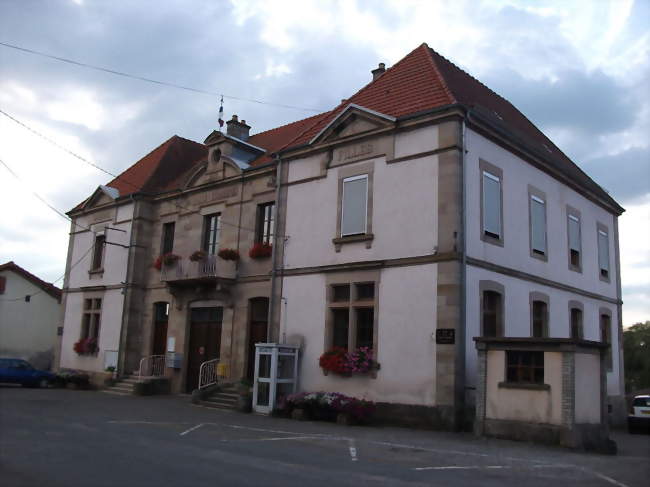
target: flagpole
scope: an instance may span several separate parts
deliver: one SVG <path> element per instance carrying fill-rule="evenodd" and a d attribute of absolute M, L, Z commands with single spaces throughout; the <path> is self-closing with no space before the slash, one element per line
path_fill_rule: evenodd
<path fill-rule="evenodd" d="M 224 124 L 223 115 L 223 95 L 221 95 L 220 105 L 219 112 L 219 116 L 218 121 L 219 129 L 220 133 Z"/>

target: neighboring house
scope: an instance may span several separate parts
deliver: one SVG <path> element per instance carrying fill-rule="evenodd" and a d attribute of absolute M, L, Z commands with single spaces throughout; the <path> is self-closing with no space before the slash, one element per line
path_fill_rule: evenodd
<path fill-rule="evenodd" d="M 231 381 L 252 376 L 254 342 L 287 342 L 301 345 L 300 389 L 342 392 L 382 403 L 382 412 L 444 426 L 459 425 L 474 406 L 477 369 L 473 336 L 574 337 L 611 343 L 607 390 L 614 413 L 622 414 L 621 302 L 617 218 L 624 210 L 568 158 L 515 107 L 423 44 L 391 68 L 375 68 L 371 82 L 333 110 L 249 137 L 250 126 L 233 116 L 226 133 L 212 132 L 203 145 L 174 136 L 68 214 L 74 222 L 92 231 L 73 227 L 68 259 L 62 365 L 100 372 L 119 350 L 118 368 L 121 374 L 135 372 L 142 358 L 174 352 L 166 370 L 175 392 L 195 389 L 201 364 L 218 357 Z M 320 372 L 319 356 L 336 345 L 352 351 L 363 346 L 371 348 L 382 368 L 374 374 L 341 377 Z M 272 255 L 253 260 L 248 252 L 256 242 L 272 244 Z M 237 249 L 241 260 L 231 262 L 214 256 L 222 249 Z M 75 343 L 96 339 L 97 346 L 74 352 Z"/>
<path fill-rule="evenodd" d="M 42 280 L 11 261 L 0 266 L 0 357 L 19 358 L 29 361 L 34 367 L 48 371 L 54 363 L 56 346 L 58 345 L 57 330 L 60 325 L 61 290 L 55 286 Z"/>

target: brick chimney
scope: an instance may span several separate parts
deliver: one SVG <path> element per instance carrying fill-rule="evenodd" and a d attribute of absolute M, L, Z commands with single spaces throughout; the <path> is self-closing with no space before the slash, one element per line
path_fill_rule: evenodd
<path fill-rule="evenodd" d="M 378 68 L 375 69 L 371 71 L 371 72 L 373 76 L 373 81 L 380 77 L 386 70 L 385 65 L 385 63 L 379 63 Z"/>
<path fill-rule="evenodd" d="M 226 122 L 227 128 L 227 135 L 237 138 L 243 141 L 247 141 L 249 137 L 249 131 L 251 127 L 247 125 L 245 120 L 239 120 L 237 115 L 233 115 L 231 120 Z"/>

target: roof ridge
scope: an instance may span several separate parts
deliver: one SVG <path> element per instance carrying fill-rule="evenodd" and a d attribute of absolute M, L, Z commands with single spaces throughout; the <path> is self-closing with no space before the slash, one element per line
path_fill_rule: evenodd
<path fill-rule="evenodd" d="M 455 63 L 441 54 L 435 50 L 429 47 L 428 49 L 434 54 L 439 57 L 443 60 L 448 63 L 453 67 L 467 76 L 487 90 L 491 93 L 502 99 L 515 108 L 517 108 L 510 101 L 498 93 L 493 90 L 474 76 L 460 67 Z M 430 56 L 433 63 L 436 63 L 432 56 Z M 443 80 L 445 81 L 445 85 L 447 85 L 447 82 L 443 75 Z M 524 113 L 517 109 L 520 113 Z"/>
<path fill-rule="evenodd" d="M 331 112 L 337 109 L 343 105 L 343 104 L 361 93 L 372 85 L 386 76 L 387 74 L 395 69 L 408 58 L 419 49 L 420 49 L 424 46 L 428 47 L 426 43 L 422 43 L 405 56 L 401 58 L 398 62 L 386 69 L 386 71 L 378 77 L 372 79 L 365 85 L 350 96 L 342 100 Z"/>
<path fill-rule="evenodd" d="M 475 82 L 485 89 L 491 94 L 494 95 L 504 101 L 520 114 L 532 127 L 543 135 L 547 141 L 551 143 L 556 150 L 573 162 L 573 160 L 562 151 L 549 137 L 545 135 L 543 131 L 523 112 L 515 105 L 506 98 L 495 91 L 475 77 L 444 56 L 433 49 L 429 48 L 435 54 L 456 69 L 473 80 Z M 495 112 L 500 117 L 502 115 Z M 588 176 L 585 172 L 584 174 Z"/>
<path fill-rule="evenodd" d="M 447 81 L 444 76 L 441 72 L 433 57 L 432 53 L 436 53 L 441 57 L 446 60 L 446 59 L 431 48 L 425 43 L 424 43 L 418 47 L 426 49 L 427 58 L 439 79 L 443 87 L 443 89 L 448 96 L 451 103 L 455 103 L 458 101 Z M 454 64 L 447 60 L 449 62 L 453 65 Z"/>

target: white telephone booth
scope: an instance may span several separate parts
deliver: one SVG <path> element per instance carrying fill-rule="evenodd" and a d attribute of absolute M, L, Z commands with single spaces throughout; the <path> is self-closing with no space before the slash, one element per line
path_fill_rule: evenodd
<path fill-rule="evenodd" d="M 270 414 L 279 398 L 295 393 L 297 383 L 299 346 L 271 343 L 256 343 L 255 348 L 255 370 L 253 392 L 253 410 L 258 413 Z"/>

